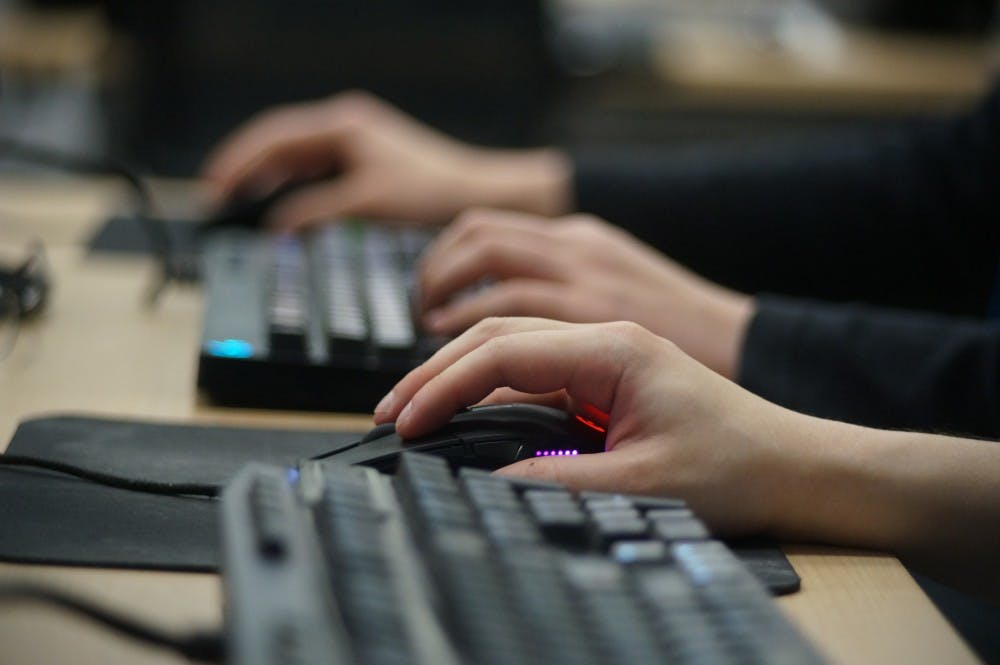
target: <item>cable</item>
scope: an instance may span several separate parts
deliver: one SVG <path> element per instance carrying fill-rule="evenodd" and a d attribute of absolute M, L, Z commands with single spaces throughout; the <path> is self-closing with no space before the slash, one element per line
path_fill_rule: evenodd
<path fill-rule="evenodd" d="M 105 473 L 66 463 L 36 457 L 0 454 L 0 465 L 35 467 L 54 471 L 103 485 L 133 491 L 162 495 L 216 498 L 221 490 L 220 485 L 195 483 L 177 483 L 141 480 Z"/>
<path fill-rule="evenodd" d="M 217 631 L 195 631 L 184 634 L 171 633 L 139 622 L 63 591 L 37 584 L 20 582 L 0 584 L 0 601 L 38 601 L 48 603 L 82 616 L 109 629 L 133 639 L 176 651 L 188 659 L 204 662 L 222 662 L 225 652 L 223 635 Z"/>
<path fill-rule="evenodd" d="M 84 174 L 103 174 L 119 177 L 127 183 L 135 198 L 136 209 L 135 215 L 150 241 L 152 250 L 160 265 L 160 275 L 146 296 L 147 305 L 155 305 L 167 284 L 183 277 L 183 271 L 178 267 L 172 240 L 164 222 L 153 214 L 153 202 L 149 188 L 140 176 L 133 169 L 118 161 L 108 158 L 101 159 L 65 152 L 51 148 L 22 142 L 8 137 L 0 137 L 0 155 L 12 157 L 19 160 Z"/>

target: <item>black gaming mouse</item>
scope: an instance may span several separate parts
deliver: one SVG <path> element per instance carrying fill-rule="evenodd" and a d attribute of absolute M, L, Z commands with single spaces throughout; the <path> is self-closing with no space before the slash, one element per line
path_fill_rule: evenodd
<path fill-rule="evenodd" d="M 505 404 L 473 407 L 457 414 L 449 423 L 434 433 L 406 441 L 396 434 L 394 424 L 380 425 L 371 430 L 359 444 L 328 458 L 334 462 L 370 466 L 384 472 L 394 472 L 401 453 L 411 451 L 438 455 L 447 459 L 453 467 L 471 467 L 493 470 L 520 460 L 540 456 L 568 456 L 605 451 L 605 434 L 601 428 L 559 409 L 529 404 Z"/>

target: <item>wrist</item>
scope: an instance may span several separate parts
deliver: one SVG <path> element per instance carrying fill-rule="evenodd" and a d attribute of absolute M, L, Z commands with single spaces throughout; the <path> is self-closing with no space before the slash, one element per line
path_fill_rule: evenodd
<path fill-rule="evenodd" d="M 771 532 L 783 540 L 835 543 L 842 545 L 891 550 L 899 539 L 893 530 L 900 526 L 895 504 L 888 495 L 891 475 L 887 475 L 883 464 L 889 433 L 851 424 L 804 415 L 782 409 L 788 415 L 776 442 L 783 466 L 774 489 Z"/>
<path fill-rule="evenodd" d="M 709 336 L 711 348 L 706 351 L 706 364 L 720 374 L 731 380 L 736 381 L 743 344 L 747 329 L 756 309 L 756 300 L 750 296 L 727 290 L 722 290 L 710 298 L 712 303 L 704 331 L 710 331 Z"/>
<path fill-rule="evenodd" d="M 566 152 L 553 148 L 543 148 L 527 150 L 498 150 L 471 148 L 463 161 L 467 164 L 464 171 L 469 177 L 467 192 L 470 206 L 481 206 L 522 211 L 549 217 L 554 217 L 566 214 L 572 210 L 572 163 Z"/>

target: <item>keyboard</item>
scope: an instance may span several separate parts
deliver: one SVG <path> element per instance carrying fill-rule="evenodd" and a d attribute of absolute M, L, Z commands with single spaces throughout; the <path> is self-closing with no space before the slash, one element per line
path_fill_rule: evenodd
<path fill-rule="evenodd" d="M 559 485 L 496 477 L 476 469 L 452 470 L 442 458 L 405 452 L 394 477 L 369 468 L 310 461 L 293 470 L 254 464 L 232 480 L 222 495 L 223 570 L 229 662 L 244 665 L 320 663 L 402 664 L 499 663 L 711 663 L 819 664 L 823 659 L 783 616 L 766 590 L 722 542 L 715 540 L 680 500 L 588 492 L 572 494 Z"/>
<path fill-rule="evenodd" d="M 215 402 L 235 406 L 362 411 L 368 412 L 407 371 L 432 354 L 442 340 L 420 334 L 413 317 L 413 278 L 416 259 L 432 237 L 427 230 L 345 220 L 304 235 L 281 236 L 234 228 L 213 231 L 204 240 L 201 257 L 206 300 L 197 384 Z"/>

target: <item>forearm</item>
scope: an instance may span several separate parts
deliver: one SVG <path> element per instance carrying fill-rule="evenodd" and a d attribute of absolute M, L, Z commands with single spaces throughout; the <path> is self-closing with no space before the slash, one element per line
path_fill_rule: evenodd
<path fill-rule="evenodd" d="M 780 504 L 773 519 L 773 531 L 782 538 L 842 544 L 891 551 L 926 572 L 997 598 L 1000 594 L 1000 575 L 996 566 L 1000 553 L 1000 443 L 916 433 L 879 430 L 792 414 L 782 447 L 786 457 L 780 481 Z"/>

